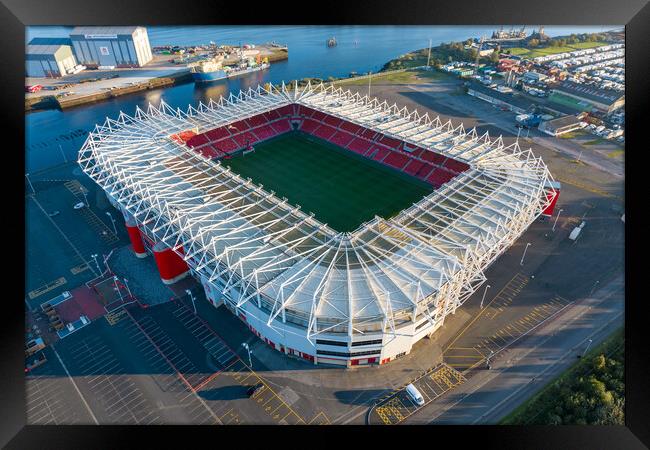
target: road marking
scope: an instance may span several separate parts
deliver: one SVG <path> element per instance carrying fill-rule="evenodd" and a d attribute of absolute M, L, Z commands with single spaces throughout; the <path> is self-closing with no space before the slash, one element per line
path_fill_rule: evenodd
<path fill-rule="evenodd" d="M 56 350 L 55 350 L 54 346 L 51 346 L 52 350 L 64 369 L 68 377 L 81 399 L 96 425 L 100 425 L 85 399 L 74 380 L 71 376 L 68 370 L 63 361 Z"/>
<path fill-rule="evenodd" d="M 473 320 L 468 323 L 466 327 L 462 330 L 446 348 L 443 352 L 443 354 L 458 340 L 477 319 L 485 312 L 488 308 L 500 295 L 504 290 L 507 287 L 518 277 L 524 277 L 527 284 L 528 277 L 527 277 L 520 273 L 516 273 L 512 278 L 483 309 L 481 309 L 479 313 L 475 316 Z"/>
<path fill-rule="evenodd" d="M 30 299 L 34 299 L 64 284 L 68 281 L 63 277 L 61 277 L 40 287 L 31 291 L 30 291 L 28 295 Z"/>

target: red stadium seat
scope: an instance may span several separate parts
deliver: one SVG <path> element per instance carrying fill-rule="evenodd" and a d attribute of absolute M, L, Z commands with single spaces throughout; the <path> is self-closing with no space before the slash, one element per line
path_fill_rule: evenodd
<path fill-rule="evenodd" d="M 362 127 L 347 121 L 342 121 L 340 128 L 352 134 L 357 134 L 362 128 Z"/>
<path fill-rule="evenodd" d="M 327 140 L 336 132 L 336 129 L 331 127 L 327 125 L 321 125 L 315 130 L 313 134 L 316 136 L 321 138 Z"/>
<path fill-rule="evenodd" d="M 249 128 L 253 128 L 264 125 L 269 121 L 261 114 L 249 118 L 245 120 L 249 126 Z"/>
<path fill-rule="evenodd" d="M 311 119 L 305 119 L 301 127 L 301 130 L 305 132 L 310 134 L 314 134 L 314 132 L 320 125 L 319 123 Z"/>
<path fill-rule="evenodd" d="M 348 144 L 347 148 L 353 151 L 362 155 L 368 151 L 373 144 L 361 138 L 355 138 Z"/>
<path fill-rule="evenodd" d="M 337 131 L 330 139 L 330 141 L 335 144 L 342 147 L 347 147 L 347 146 L 354 138 L 354 136 L 346 132 L 341 131 Z"/>
<path fill-rule="evenodd" d="M 323 122 L 324 120 L 327 116 L 326 114 L 319 111 L 314 111 L 312 115 L 311 116 L 313 119 L 319 122 Z"/>
<path fill-rule="evenodd" d="M 372 130 L 365 128 L 364 128 L 360 134 L 365 138 L 371 140 L 372 140 L 376 137 L 378 133 Z"/>
<path fill-rule="evenodd" d="M 293 107 L 293 105 L 287 105 L 273 111 L 277 113 L 277 118 L 283 117 L 290 116 L 294 114 Z"/>
<path fill-rule="evenodd" d="M 393 167 L 400 170 L 406 165 L 406 163 L 410 161 L 410 158 L 406 155 L 395 151 L 391 151 L 389 155 L 384 159 L 384 163 Z"/>
<path fill-rule="evenodd" d="M 227 139 L 222 139 L 222 140 L 213 144 L 213 147 L 217 148 L 220 152 L 227 154 L 237 150 L 241 147 L 237 143 L 231 139 L 225 138 Z"/>
<path fill-rule="evenodd" d="M 379 138 L 378 142 L 379 142 L 383 144 L 392 149 L 396 149 L 400 146 L 401 142 L 400 140 L 388 137 L 388 136 L 383 135 Z"/>
<path fill-rule="evenodd" d="M 418 173 L 418 171 L 426 164 L 422 162 L 412 159 L 411 159 L 409 163 L 405 166 L 404 171 L 414 176 Z"/>
<path fill-rule="evenodd" d="M 432 184 L 437 187 L 438 187 L 447 182 L 455 177 L 454 174 L 438 168 L 428 177 L 426 181 Z"/>
<path fill-rule="evenodd" d="M 377 147 L 376 149 L 377 151 L 373 157 L 373 159 L 380 162 L 391 153 L 390 150 L 384 149 L 386 148 L 381 148 Z M 374 148 L 370 154 L 374 153 L 375 149 Z"/>
<path fill-rule="evenodd" d="M 290 122 L 286 119 L 284 119 L 279 121 L 271 123 L 271 127 L 278 133 L 276 134 L 284 133 L 291 130 L 291 126 Z"/>
<path fill-rule="evenodd" d="M 226 127 L 221 127 L 209 131 L 205 133 L 209 140 L 211 141 L 215 141 L 221 139 L 230 135 L 230 134 Z"/>
<path fill-rule="evenodd" d="M 429 150 L 426 150 L 422 152 L 421 158 L 425 160 L 433 163 L 436 165 L 442 165 L 447 157 L 445 157 L 439 154 Z"/>
<path fill-rule="evenodd" d="M 448 157 L 443 166 L 458 174 L 463 172 L 469 169 L 469 165 L 463 162 L 459 161 L 449 158 Z"/>
<path fill-rule="evenodd" d="M 342 121 L 342 120 L 336 117 L 329 115 L 325 117 L 324 122 L 325 123 L 335 128 L 339 127 Z"/>
<path fill-rule="evenodd" d="M 264 125 L 266 126 L 259 127 L 255 129 L 252 131 L 256 136 L 259 140 L 264 140 L 268 139 L 277 135 L 279 133 L 274 129 L 273 129 L 271 125 Z"/>
<path fill-rule="evenodd" d="M 186 142 L 189 147 L 192 148 L 198 147 L 207 143 L 208 143 L 208 139 L 205 134 L 198 134 L 200 135 L 196 135 L 191 138 Z"/>

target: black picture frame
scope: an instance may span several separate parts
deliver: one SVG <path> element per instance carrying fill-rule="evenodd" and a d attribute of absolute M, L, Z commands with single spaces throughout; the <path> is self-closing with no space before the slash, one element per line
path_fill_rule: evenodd
<path fill-rule="evenodd" d="M 428 446 L 468 445 L 468 439 L 481 446 L 504 448 L 645 448 L 650 444 L 648 348 L 644 309 L 646 299 L 642 287 L 644 264 L 634 258 L 643 250 L 637 245 L 626 247 L 626 318 L 625 322 L 626 356 L 626 427 L 575 426 L 553 427 L 509 427 L 487 426 L 364 428 L 348 427 L 285 429 L 279 427 L 253 432 L 244 428 L 67 426 L 53 427 L 25 425 L 23 330 L 24 309 L 20 299 L 25 293 L 20 281 L 24 266 L 24 248 L 17 237 L 24 215 L 24 203 L 20 188 L 23 184 L 24 113 L 25 25 L 118 25 L 257 24 L 424 24 L 450 25 L 489 24 L 626 25 L 626 224 L 626 242 L 642 243 L 640 202 L 648 188 L 641 185 L 643 165 L 644 124 L 647 117 L 648 94 L 650 6 L 643 0 L 618 1 L 598 0 L 521 2 L 513 0 L 448 2 L 405 1 L 280 3 L 259 5 L 217 1 L 174 2 L 167 0 L 128 1 L 70 0 L 3 0 L 0 10 L 0 31 L 3 35 L 2 68 L 0 72 L 3 99 L 1 113 L 6 135 L 17 137 L 12 145 L 5 145 L 5 159 L 9 159 L 4 179 L 7 236 L 5 266 L 17 274 L 7 273 L 4 285 L 2 338 L 0 342 L 2 385 L 0 389 L 0 407 L 2 411 L 0 443 L 10 448 L 127 448 L 139 446 L 137 438 L 146 438 L 145 449 L 158 446 L 239 445 L 250 446 L 254 443 L 294 446 L 323 442 L 338 445 L 333 433 L 343 433 L 346 445 L 378 445 L 395 438 L 397 445 L 413 445 L 422 438 Z M 286 440 L 281 440 L 268 433 L 286 435 Z"/>

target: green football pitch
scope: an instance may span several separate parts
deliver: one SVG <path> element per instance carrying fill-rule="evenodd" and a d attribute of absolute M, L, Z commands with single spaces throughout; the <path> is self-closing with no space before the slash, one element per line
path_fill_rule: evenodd
<path fill-rule="evenodd" d="M 431 186 L 415 178 L 387 167 L 325 141 L 299 132 L 291 132 L 254 146 L 255 151 L 246 155 L 239 155 L 221 162 L 245 178 L 250 177 L 255 183 L 262 184 L 267 191 L 273 190 L 279 197 L 286 197 L 291 204 L 300 204 L 303 212 L 314 212 L 315 218 L 340 232 L 353 231 L 362 223 L 372 219 L 376 215 L 385 218 L 391 217 L 433 191 Z"/>

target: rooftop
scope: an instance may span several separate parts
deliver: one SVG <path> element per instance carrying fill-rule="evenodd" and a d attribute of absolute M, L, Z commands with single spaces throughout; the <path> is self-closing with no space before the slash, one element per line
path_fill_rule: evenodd
<path fill-rule="evenodd" d="M 79 27 L 75 27 L 70 34 L 70 36 L 83 35 L 131 35 L 139 28 L 144 29 L 144 27 L 138 26 L 83 26 Z"/>
<path fill-rule="evenodd" d="M 565 81 L 559 86 L 553 89 L 557 91 L 562 92 L 600 103 L 610 106 L 625 95 L 622 93 L 614 90 L 598 88 L 586 85 Z"/>

